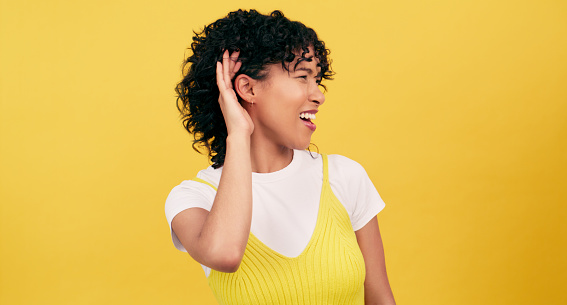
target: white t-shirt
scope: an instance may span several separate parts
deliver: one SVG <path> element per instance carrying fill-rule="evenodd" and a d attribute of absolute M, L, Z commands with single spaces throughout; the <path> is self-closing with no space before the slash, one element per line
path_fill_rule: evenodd
<path fill-rule="evenodd" d="M 270 173 L 252 173 L 252 192 L 253 200 L 251 232 L 268 247 L 288 257 L 295 257 L 301 254 L 309 242 L 316 224 L 323 179 L 323 171 L 322 158 L 319 154 L 301 150 L 295 150 L 292 162 L 286 167 L 278 171 Z M 329 181 L 334 194 L 344 206 L 350 218 L 354 232 L 365 226 L 385 205 L 363 167 L 356 162 L 340 155 L 329 155 Z M 187 252 L 171 228 L 171 222 L 176 215 L 186 209 L 196 207 L 211 211 L 216 191 L 208 185 L 188 179 L 172 189 L 165 203 L 165 212 L 175 247 L 181 251 Z M 197 177 L 218 187 L 223 167 L 216 169 L 209 167 L 197 173 Z M 211 268 L 202 265 L 208 277 Z"/>

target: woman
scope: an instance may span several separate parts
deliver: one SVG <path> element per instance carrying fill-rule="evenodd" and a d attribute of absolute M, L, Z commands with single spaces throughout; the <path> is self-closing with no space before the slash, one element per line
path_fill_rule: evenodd
<path fill-rule="evenodd" d="M 300 23 L 287 20 L 279 10 L 263 16 L 254 10 L 246 11 L 239 10 L 211 24 L 193 38 L 192 55 L 184 62 L 189 69 L 176 89 L 185 128 L 196 137 L 193 145 L 202 145 L 208 149 L 213 165 L 197 174 L 197 178 L 183 182 L 172 190 L 166 202 L 166 213 L 175 247 L 186 252 L 203 266 L 213 292 L 220 304 L 395 304 L 385 270 L 384 255 L 376 215 L 385 206 L 361 165 L 347 158 L 336 155 L 326 156 L 305 151 L 316 128 L 313 119 L 326 98 L 321 90 L 323 79 L 331 79 L 333 74 L 328 57 L 329 52 L 313 30 Z"/>

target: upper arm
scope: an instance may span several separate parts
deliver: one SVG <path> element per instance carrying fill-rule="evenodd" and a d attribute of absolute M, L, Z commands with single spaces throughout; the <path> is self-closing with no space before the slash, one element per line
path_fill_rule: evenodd
<path fill-rule="evenodd" d="M 194 181 L 185 181 L 182 185 L 175 187 L 170 193 L 166 201 L 165 208 L 166 217 L 169 223 L 173 242 L 177 249 L 188 252 L 191 257 L 201 264 L 213 269 L 224 272 L 233 272 L 238 266 L 240 262 L 238 257 L 233 252 L 230 247 L 218 247 L 219 243 L 212 242 L 208 239 L 203 237 L 203 231 L 206 227 L 216 194 L 215 190 L 208 185 Z"/>
<path fill-rule="evenodd" d="M 173 219 L 171 223 L 171 227 L 175 235 L 192 258 L 199 262 L 202 262 L 204 258 L 199 248 L 199 237 L 205 221 L 209 213 L 210 212 L 202 208 L 195 207 L 186 209 L 177 214 Z"/>
<path fill-rule="evenodd" d="M 172 189 L 165 202 L 165 213 L 171 232 L 171 238 L 175 246 L 178 250 L 191 253 L 188 248 L 193 244 L 188 241 L 193 241 L 194 237 L 200 235 L 200 229 L 210 210 L 215 196 L 215 191 L 209 186 L 195 181 L 187 180 Z"/>
<path fill-rule="evenodd" d="M 210 268 L 223 272 L 235 272 L 241 261 L 236 262 L 232 256 L 227 255 L 221 251 L 214 251 L 209 243 L 201 239 L 201 234 L 206 220 L 210 212 L 201 208 L 189 208 L 177 214 L 172 221 L 172 229 L 183 246 L 192 258 L 196 261 Z"/>
<path fill-rule="evenodd" d="M 363 227 L 355 232 L 358 243 L 364 258 L 366 268 L 365 289 L 365 304 L 395 304 L 387 276 L 385 262 L 383 245 L 376 215 Z"/>

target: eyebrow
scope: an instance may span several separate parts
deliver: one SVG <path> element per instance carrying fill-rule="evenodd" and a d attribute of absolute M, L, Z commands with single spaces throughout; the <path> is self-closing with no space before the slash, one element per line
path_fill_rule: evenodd
<path fill-rule="evenodd" d="M 308 57 L 302 57 L 298 58 L 298 59 L 294 66 L 294 72 L 301 71 L 305 71 L 312 75 L 313 74 L 315 74 L 311 68 L 303 67 L 303 66 L 298 68 L 298 66 L 302 64 L 304 62 L 312 62 L 315 57 L 314 56 L 310 56 Z M 322 70 L 315 75 L 316 78 L 322 78 L 323 76 Z M 320 62 L 319 64 L 318 62 L 317 67 L 321 67 Z"/>
<path fill-rule="evenodd" d="M 305 71 L 309 73 L 309 74 L 313 74 L 313 70 L 310 68 L 304 67 L 300 67 L 295 69 L 296 73 L 298 71 Z"/>
<path fill-rule="evenodd" d="M 303 71 L 304 71 L 311 75 L 315 74 L 311 68 L 303 67 L 298 67 L 300 68 L 296 68 L 294 72 Z M 322 73 L 320 72 L 316 74 L 315 77 L 319 77 L 318 78 L 322 77 Z"/>

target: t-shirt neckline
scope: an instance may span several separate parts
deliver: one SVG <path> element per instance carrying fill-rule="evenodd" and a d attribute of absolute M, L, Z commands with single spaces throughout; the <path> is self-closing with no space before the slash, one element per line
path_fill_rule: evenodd
<path fill-rule="evenodd" d="M 258 173 L 252 172 L 252 183 L 269 183 L 281 180 L 286 178 L 292 175 L 300 168 L 302 155 L 300 151 L 294 150 L 293 151 L 292 161 L 285 167 L 277 171 L 269 173 Z"/>

